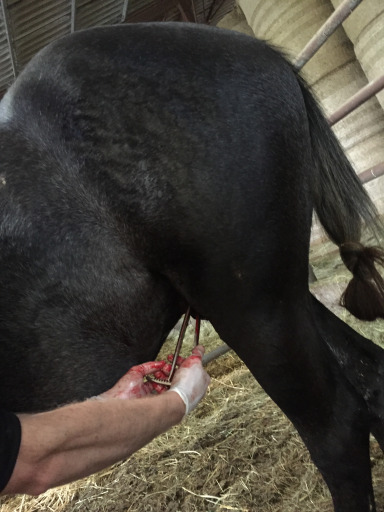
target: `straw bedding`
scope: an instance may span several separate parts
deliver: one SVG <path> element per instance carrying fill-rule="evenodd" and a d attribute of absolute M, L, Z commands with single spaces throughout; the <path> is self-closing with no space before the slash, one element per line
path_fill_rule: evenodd
<path fill-rule="evenodd" d="M 33 512 L 37 511 L 72 512 L 78 511 L 97 512 L 187 512 L 258 511 L 267 512 L 316 511 L 329 512 L 333 510 L 329 493 L 296 432 L 285 417 L 258 385 L 236 355 L 231 352 L 207 366 L 213 382 L 205 399 L 183 423 L 155 440 L 129 459 L 82 481 L 49 491 L 38 497 L 19 496 L 0 500 L 0 512 Z M 364 335 L 384 346 L 384 322 L 363 323 L 354 319 L 338 306 L 337 300 L 349 275 L 334 252 L 326 255 L 332 246 L 324 244 L 311 250 L 311 258 L 319 281 L 312 286 L 312 291 L 332 310 Z M 378 511 L 384 512 L 384 459 L 376 441 L 371 439 L 371 457 Z M 218 336 L 208 323 L 204 323 L 201 335 L 208 352 L 220 344 Z M 177 332 L 173 331 L 163 353 L 172 352 Z M 188 330 L 188 340 L 182 352 L 187 353 L 192 345 L 193 332 L 192 325 Z"/>

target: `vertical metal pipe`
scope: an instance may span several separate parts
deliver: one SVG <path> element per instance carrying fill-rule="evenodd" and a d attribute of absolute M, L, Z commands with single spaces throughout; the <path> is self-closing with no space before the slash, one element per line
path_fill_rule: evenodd
<path fill-rule="evenodd" d="M 11 32 L 9 20 L 6 3 L 6 0 L 2 0 L 0 3 L 2 11 L 3 19 L 4 23 L 5 33 L 9 50 L 10 57 L 13 74 L 15 79 L 17 75 L 17 70 L 16 57 L 13 46 L 13 42 Z"/>
<path fill-rule="evenodd" d="M 197 16 L 195 7 L 194 0 L 191 0 L 191 8 L 194 19 L 195 24 L 196 23 L 198 22 L 197 20 Z"/>
<path fill-rule="evenodd" d="M 71 33 L 74 33 L 76 29 L 76 0 L 71 0 L 71 24 L 70 29 Z"/>
<path fill-rule="evenodd" d="M 188 22 L 190 21 L 185 12 L 179 1 L 179 3 L 178 2 L 177 7 L 181 15 L 182 21 L 184 22 Z"/>
<path fill-rule="evenodd" d="M 348 100 L 327 119 L 331 127 L 350 113 L 384 88 L 384 74 L 362 88 Z"/>
<path fill-rule="evenodd" d="M 175 351 L 173 355 L 173 357 L 172 366 L 168 377 L 168 381 L 171 381 L 173 376 L 176 369 L 177 361 L 185 335 L 186 330 L 187 328 L 191 313 L 191 309 L 189 305 L 184 316 L 184 318 L 177 342 Z"/>
<path fill-rule="evenodd" d="M 128 7 L 129 4 L 129 0 L 124 0 L 122 12 L 121 23 L 125 23 L 126 22 Z"/>
<path fill-rule="evenodd" d="M 329 18 L 315 34 L 296 58 L 294 62 L 295 69 L 299 70 L 307 63 L 339 26 L 363 0 L 344 0 Z"/>

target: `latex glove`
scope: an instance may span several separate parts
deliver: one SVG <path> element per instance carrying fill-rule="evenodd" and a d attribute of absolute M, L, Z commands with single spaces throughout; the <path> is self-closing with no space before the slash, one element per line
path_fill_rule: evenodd
<path fill-rule="evenodd" d="M 204 352 L 204 347 L 199 345 L 192 350 L 192 355 L 183 360 L 182 358 L 180 359 L 181 363 L 174 375 L 172 380 L 172 384 L 168 392 L 177 392 L 184 402 L 186 407 L 186 415 L 193 410 L 204 396 L 210 382 L 210 378 L 208 374 L 204 369 L 202 365 L 202 359 Z"/>
<path fill-rule="evenodd" d="M 116 398 L 127 399 L 144 397 L 152 393 L 151 392 L 158 387 L 150 382 L 144 382 L 144 377 L 147 375 L 156 373 L 157 371 L 161 371 L 165 364 L 165 361 L 158 361 L 156 362 L 148 362 L 132 367 L 111 389 L 100 395 L 100 398 Z"/>

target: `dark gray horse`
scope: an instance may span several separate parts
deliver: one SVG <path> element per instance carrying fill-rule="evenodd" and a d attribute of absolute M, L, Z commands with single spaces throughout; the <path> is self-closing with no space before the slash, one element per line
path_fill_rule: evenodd
<path fill-rule="evenodd" d="M 375 225 L 375 211 L 304 82 L 281 55 L 262 42 L 236 33 L 184 24 L 141 24 L 94 29 L 71 35 L 47 47 L 33 59 L 0 103 L 0 406 L 15 411 L 36 411 L 94 395 L 110 387 L 130 366 L 155 357 L 163 341 L 188 304 L 201 316 L 210 320 L 220 335 L 240 356 L 263 387 L 295 425 L 330 488 L 337 512 L 362 512 L 375 510 L 369 458 L 369 431 L 373 432 L 384 447 L 383 351 L 345 325 L 313 298 L 308 289 L 308 255 L 312 212 L 314 207 L 325 229 L 340 248 L 343 259 L 355 276 L 343 300 L 356 315 L 367 320 L 383 315 L 383 286 L 373 262 L 383 260 L 382 250 L 363 247 L 359 241 L 362 221 Z"/>

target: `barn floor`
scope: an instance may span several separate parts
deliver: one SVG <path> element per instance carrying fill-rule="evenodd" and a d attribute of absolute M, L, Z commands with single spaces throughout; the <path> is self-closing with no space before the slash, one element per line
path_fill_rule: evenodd
<path fill-rule="evenodd" d="M 80 482 L 52 490 L 37 498 L 21 496 L 0 500 L 0 512 L 66 511 L 109 512 L 220 512 L 228 511 L 269 512 L 314 511 L 329 512 L 333 510 L 328 492 L 296 432 L 280 411 L 261 389 L 237 356 L 231 353 L 209 364 L 208 370 L 213 380 L 207 398 L 182 424 L 157 439 L 128 460 Z M 328 242 L 311 248 L 311 259 L 318 281 L 311 287 L 314 294 L 345 321 L 365 336 L 384 346 L 384 320 L 369 324 L 356 321 L 338 305 L 338 299 L 349 274 Z M 384 458 L 376 442 L 371 440 L 371 457 L 378 512 L 384 512 Z M 216 347 L 221 341 L 208 323 L 203 325 L 202 339 L 208 351 Z M 163 351 L 172 353 L 174 341 Z M 188 343 L 192 344 L 192 329 L 190 329 Z"/>

